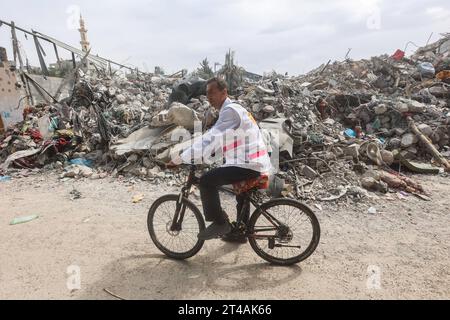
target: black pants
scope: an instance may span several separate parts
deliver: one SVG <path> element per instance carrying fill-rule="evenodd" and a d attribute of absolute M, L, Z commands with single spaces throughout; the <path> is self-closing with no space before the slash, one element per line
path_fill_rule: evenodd
<path fill-rule="evenodd" d="M 200 179 L 200 183 L 199 185 L 204 214 L 206 221 L 222 223 L 228 221 L 228 218 L 222 209 L 220 202 L 218 187 L 221 186 L 235 183 L 250 179 L 256 178 L 260 176 L 260 172 L 237 167 L 222 167 L 220 168 L 213 169 L 203 175 Z M 244 197 L 238 195 L 236 198 L 238 203 L 237 206 L 237 212 L 240 212 L 244 205 L 246 206 L 242 219 L 243 222 L 247 222 L 250 214 L 250 203 L 244 203 Z"/>

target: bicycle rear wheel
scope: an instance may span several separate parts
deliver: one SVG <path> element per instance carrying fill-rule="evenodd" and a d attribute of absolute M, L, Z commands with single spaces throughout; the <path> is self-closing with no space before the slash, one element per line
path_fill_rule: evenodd
<path fill-rule="evenodd" d="M 179 231 L 172 231 L 171 228 L 177 207 L 179 195 L 166 195 L 156 200 L 151 207 L 149 211 L 147 221 L 148 229 L 151 239 L 159 250 L 169 257 L 180 260 L 188 259 L 198 253 L 203 246 L 204 241 L 198 239 L 196 235 L 206 227 L 201 212 L 190 200 L 182 198 L 182 205 L 185 209 L 184 217 Z"/>
<path fill-rule="evenodd" d="M 261 210 L 256 210 L 253 214 L 249 222 L 248 232 L 249 236 L 249 242 L 255 252 L 265 260 L 274 264 L 283 265 L 290 265 L 301 262 L 306 259 L 314 252 L 318 245 L 320 240 L 320 227 L 319 222 L 312 210 L 300 202 L 292 199 L 277 199 L 265 203 L 261 206 Z M 274 226 L 262 212 L 264 210 L 282 224 Z"/>

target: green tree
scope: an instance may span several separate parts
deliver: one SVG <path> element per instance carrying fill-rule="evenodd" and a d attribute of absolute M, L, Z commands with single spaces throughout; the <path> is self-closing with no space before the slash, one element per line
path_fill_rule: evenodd
<path fill-rule="evenodd" d="M 207 58 L 206 58 L 200 62 L 200 66 L 195 72 L 197 76 L 201 78 L 206 80 L 212 78 L 214 75 L 214 73 L 209 64 L 209 62 Z"/>

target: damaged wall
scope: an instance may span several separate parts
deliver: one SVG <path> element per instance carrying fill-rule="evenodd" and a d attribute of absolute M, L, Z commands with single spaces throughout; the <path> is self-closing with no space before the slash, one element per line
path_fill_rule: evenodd
<path fill-rule="evenodd" d="M 5 61 L 0 61 L 0 133 L 9 126 L 13 125 L 23 120 L 23 106 L 19 104 L 19 100 L 23 94 L 21 89 L 16 86 L 17 80 L 15 73 L 10 70 L 9 62 Z M 6 54 L 4 54 L 5 59 L 7 59 Z"/>
<path fill-rule="evenodd" d="M 43 76 L 39 75 L 28 75 L 54 97 L 59 87 L 64 79 L 56 77 L 48 77 L 44 78 Z M 46 103 L 45 99 L 39 93 L 33 85 L 30 85 L 31 92 L 35 103 Z M 61 99 L 65 98 L 69 96 L 69 87 L 67 84 L 63 89 L 61 94 L 59 98 Z"/>
<path fill-rule="evenodd" d="M 26 85 L 18 81 L 18 73 L 12 69 L 8 61 L 6 50 L 0 46 L 0 132 L 3 132 L 8 127 L 14 125 L 19 122 L 23 121 L 23 111 L 26 100 L 22 99 L 27 95 L 23 86 Z M 35 81 L 42 88 L 53 96 L 55 95 L 64 79 L 56 77 L 46 77 L 39 75 L 34 75 L 30 74 L 29 77 Z M 30 88 L 34 103 L 48 103 L 46 102 L 52 99 L 47 94 L 43 93 L 46 97 L 46 99 L 38 91 L 34 85 L 30 82 Z M 59 98 L 62 99 L 69 96 L 69 89 L 70 84 L 68 84 L 62 88 Z"/>

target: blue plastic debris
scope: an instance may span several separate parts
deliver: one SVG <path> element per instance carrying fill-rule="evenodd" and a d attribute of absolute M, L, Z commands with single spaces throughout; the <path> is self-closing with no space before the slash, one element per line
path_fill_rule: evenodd
<path fill-rule="evenodd" d="M 356 132 L 352 129 L 347 129 L 344 131 L 345 135 L 346 135 L 351 138 L 356 138 Z"/>
<path fill-rule="evenodd" d="M 81 165 L 89 167 L 92 167 L 93 165 L 93 161 L 91 160 L 86 159 L 82 158 L 75 158 L 77 159 L 72 159 L 68 162 L 71 164 L 76 165 Z"/>

